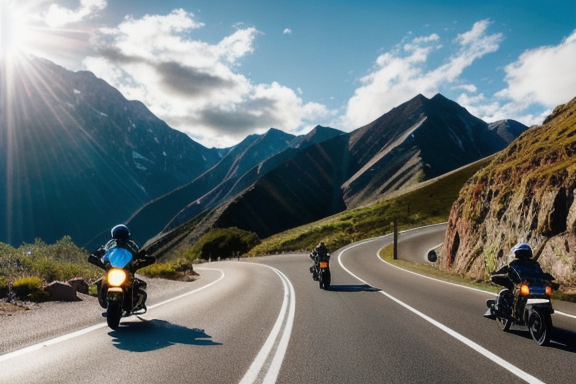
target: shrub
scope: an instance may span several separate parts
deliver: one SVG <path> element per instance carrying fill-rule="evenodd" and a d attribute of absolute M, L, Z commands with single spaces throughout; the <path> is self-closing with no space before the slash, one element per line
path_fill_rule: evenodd
<path fill-rule="evenodd" d="M 139 270 L 139 272 L 149 277 L 154 277 L 164 278 L 168 279 L 173 278 L 177 275 L 176 269 L 176 265 L 172 263 L 156 263 Z"/>
<path fill-rule="evenodd" d="M 12 288 L 17 297 L 24 300 L 38 301 L 42 301 L 48 297 L 48 293 L 43 290 L 43 280 L 38 277 L 34 277 L 26 277 L 20 278 L 14 281 Z"/>
<path fill-rule="evenodd" d="M 199 240 L 186 254 L 189 259 L 194 259 L 198 258 L 207 259 L 227 258 L 234 257 L 245 254 L 249 250 L 261 242 L 256 233 L 245 231 L 234 227 L 232 228 L 217 228 L 212 230 L 202 237 Z"/>

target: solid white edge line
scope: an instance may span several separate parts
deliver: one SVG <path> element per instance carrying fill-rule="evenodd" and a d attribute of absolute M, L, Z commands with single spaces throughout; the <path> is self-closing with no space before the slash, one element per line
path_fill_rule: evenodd
<path fill-rule="evenodd" d="M 430 323 L 484 356 L 525 381 L 532 384 L 544 384 L 544 382 L 525 372 L 489 351 L 471 340 L 431 318 L 419 311 L 382 290 L 379 291 L 379 292 Z M 338 256 L 338 260 L 341 267 L 352 276 L 364 283 L 370 285 L 369 283 L 354 274 L 344 266 L 341 260 L 341 256 L 350 249 L 356 246 L 355 245 L 341 251 Z M 375 238 L 370 241 L 376 240 Z"/>
<path fill-rule="evenodd" d="M 40 349 L 49 346 L 78 337 L 96 330 L 107 326 L 106 321 L 74 332 L 29 346 L 0 356 L 0 363 L 15 357 L 23 355 Z M 183 294 L 148 307 L 149 310 L 192 294 L 204 289 L 218 282 L 224 278 L 224 273 L 222 270 L 211 268 L 199 268 L 197 269 L 216 270 L 221 272 L 220 278 L 204 286 Z"/>
<path fill-rule="evenodd" d="M 272 269 L 280 278 L 284 288 L 283 303 L 277 319 L 267 339 L 251 365 L 239 384 L 246 384 L 255 383 L 264 368 L 265 363 L 269 360 L 270 355 L 274 353 L 273 359 L 269 366 L 263 381 L 263 383 L 271 383 L 275 382 L 280 370 L 281 366 L 288 344 L 291 333 L 295 310 L 295 294 L 293 286 L 287 277 L 280 271 L 272 267 L 262 264 L 254 263 L 254 264 Z M 272 350 L 277 341 L 283 327 L 283 331 L 275 351 Z"/>

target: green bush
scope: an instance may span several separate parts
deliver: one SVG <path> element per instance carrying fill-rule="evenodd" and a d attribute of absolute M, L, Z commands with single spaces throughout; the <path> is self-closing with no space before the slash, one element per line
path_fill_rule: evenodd
<path fill-rule="evenodd" d="M 12 288 L 17 297 L 23 300 L 40 301 L 44 300 L 48 297 L 48 293 L 44 291 L 43 286 L 43 280 L 38 277 L 31 276 L 17 279 L 14 282 Z"/>
<path fill-rule="evenodd" d="M 186 253 L 186 257 L 191 260 L 201 258 L 206 259 L 230 258 L 245 254 L 249 250 L 261 242 L 256 233 L 245 231 L 234 227 L 232 228 L 219 228 L 213 229 L 205 235 Z"/>
<path fill-rule="evenodd" d="M 149 277 L 156 278 L 154 277 L 170 279 L 173 278 L 177 275 L 176 267 L 178 266 L 173 263 L 156 263 L 139 270 L 139 272 Z"/>

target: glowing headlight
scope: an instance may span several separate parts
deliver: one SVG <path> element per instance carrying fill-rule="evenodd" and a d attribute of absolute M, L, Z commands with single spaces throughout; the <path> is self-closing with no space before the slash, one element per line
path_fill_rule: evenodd
<path fill-rule="evenodd" d="M 107 281 L 108 279 L 108 284 L 112 286 L 119 286 L 123 284 L 127 277 L 126 272 L 122 269 L 113 268 L 108 273 Z"/>
<path fill-rule="evenodd" d="M 530 289 L 528 285 L 526 284 L 522 284 L 520 288 L 520 293 L 525 296 L 529 295 L 530 293 Z"/>

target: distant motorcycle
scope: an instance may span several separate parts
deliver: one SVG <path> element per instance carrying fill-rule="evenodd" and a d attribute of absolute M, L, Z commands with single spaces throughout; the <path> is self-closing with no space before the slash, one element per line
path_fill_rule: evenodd
<path fill-rule="evenodd" d="M 318 255 L 311 254 L 311 257 L 314 261 L 314 265 L 310 267 L 310 271 L 312 275 L 314 281 L 318 281 L 320 289 L 329 289 L 331 282 L 331 275 L 329 266 L 330 254 L 327 252 L 326 256 L 322 257 Z"/>
<path fill-rule="evenodd" d="M 89 257 L 88 261 L 106 271 L 104 278 L 99 281 L 98 297 L 100 305 L 107 310 L 102 315 L 106 317 L 108 326 L 114 330 L 118 328 L 122 317 L 127 317 L 133 315 L 140 315 L 148 312 L 145 304 L 147 296 L 145 289 L 147 284 L 134 276 L 136 270 L 142 268 L 155 262 L 154 258 L 150 257 L 134 259 L 132 253 L 126 249 L 122 248 L 113 248 L 106 252 L 102 259 L 92 254 Z"/>
<path fill-rule="evenodd" d="M 487 301 L 488 310 L 484 316 L 495 319 L 501 329 L 507 333 L 512 324 L 527 327 L 534 341 L 540 346 L 549 344 L 553 326 L 551 316 L 554 312 L 550 298 L 554 289 L 558 289 L 558 284 L 553 282 L 555 278 L 548 273 L 529 271 L 523 273 L 514 270 L 509 276 L 493 275 L 491 279 L 495 284 L 507 287 L 499 292 L 497 299 Z"/>

